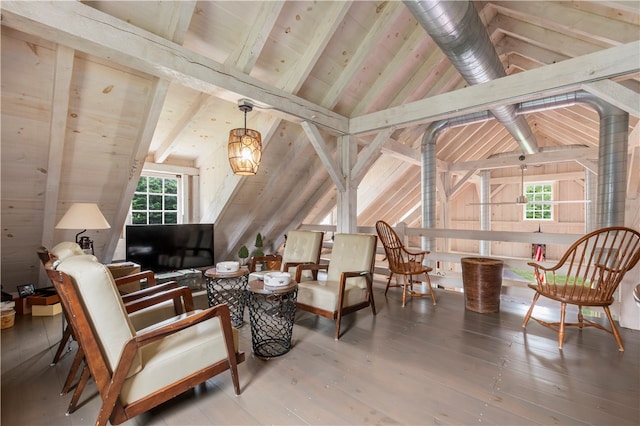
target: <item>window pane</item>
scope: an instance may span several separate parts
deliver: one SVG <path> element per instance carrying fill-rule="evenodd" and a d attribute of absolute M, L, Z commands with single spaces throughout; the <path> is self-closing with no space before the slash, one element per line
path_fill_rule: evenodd
<path fill-rule="evenodd" d="M 133 212 L 132 215 L 132 224 L 147 224 L 147 216 L 146 212 Z"/>
<path fill-rule="evenodd" d="M 177 187 L 178 187 L 177 183 L 177 179 L 165 179 L 165 186 L 164 193 L 169 194 L 177 194 Z"/>
<path fill-rule="evenodd" d="M 161 178 L 153 177 L 149 177 L 149 192 L 158 194 L 162 193 L 163 189 L 163 179 Z"/>
<path fill-rule="evenodd" d="M 163 214 L 160 212 L 150 212 L 149 215 L 149 224 L 162 224 Z"/>
<path fill-rule="evenodd" d="M 146 194 L 135 194 L 132 200 L 132 209 L 135 210 L 147 210 L 147 198 Z"/>
<path fill-rule="evenodd" d="M 136 188 L 136 192 L 146 192 L 147 190 L 147 178 L 143 176 L 141 176 L 139 180 Z"/>
<path fill-rule="evenodd" d="M 165 204 L 164 205 L 164 210 L 175 211 L 177 211 L 177 196 L 165 196 L 164 199 Z"/>
<path fill-rule="evenodd" d="M 163 208 L 162 202 L 163 200 L 163 196 L 161 195 L 149 195 L 149 210 L 156 211 L 162 210 Z"/>
<path fill-rule="evenodd" d="M 175 213 L 168 212 L 164 214 L 164 223 L 167 224 L 177 224 L 177 214 Z"/>

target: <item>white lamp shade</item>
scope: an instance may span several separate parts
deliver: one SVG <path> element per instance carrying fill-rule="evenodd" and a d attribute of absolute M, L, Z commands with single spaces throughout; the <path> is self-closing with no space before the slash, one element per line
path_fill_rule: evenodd
<path fill-rule="evenodd" d="M 74 203 L 65 214 L 55 227 L 58 229 L 72 229 L 76 230 L 83 229 L 109 229 L 110 225 L 102 214 L 96 203 Z"/>

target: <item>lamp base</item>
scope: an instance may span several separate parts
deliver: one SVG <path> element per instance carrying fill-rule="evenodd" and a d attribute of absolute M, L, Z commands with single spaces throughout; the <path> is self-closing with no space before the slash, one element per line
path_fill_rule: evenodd
<path fill-rule="evenodd" d="M 81 248 L 85 254 L 90 254 L 94 255 L 94 248 L 93 241 L 88 237 L 85 236 L 81 237 L 78 243 Z"/>

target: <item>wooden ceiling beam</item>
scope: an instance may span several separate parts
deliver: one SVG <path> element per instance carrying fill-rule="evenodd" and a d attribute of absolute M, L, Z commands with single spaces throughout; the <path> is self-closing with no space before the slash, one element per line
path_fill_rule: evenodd
<path fill-rule="evenodd" d="M 296 62 L 296 66 L 290 67 L 278 81 L 275 87 L 288 93 L 297 93 L 310 74 L 320 55 L 325 49 L 337 27 L 343 20 L 349 9 L 350 4 L 346 2 L 333 2 L 314 31 L 304 54 L 300 56 Z M 234 236 L 230 236 L 228 243 L 229 247 L 237 246 L 254 225 L 251 220 L 246 220 L 241 225 L 236 227 Z M 262 225 L 262 232 L 266 235 L 277 233 L 282 222 L 280 216 L 273 216 Z M 265 188 L 258 197 L 256 203 L 264 207 L 277 202 L 272 195 L 276 189 Z M 270 135 L 274 133 L 280 125 L 281 118 L 272 119 L 268 126 Z M 266 145 L 270 144 L 271 138 L 265 138 L 263 145 L 263 151 Z M 270 180 L 268 185 L 277 185 L 278 180 Z M 290 163 L 298 161 L 294 158 L 289 158 Z M 247 181 L 243 180 L 241 185 Z M 230 198 L 224 201 L 229 202 Z"/>
<path fill-rule="evenodd" d="M 142 169 L 146 157 L 169 89 L 169 80 L 155 78 L 153 83 L 152 88 L 147 99 L 145 101 L 144 119 L 138 129 L 138 134 L 135 145 L 132 150 L 129 167 L 129 176 L 124 185 L 121 192 L 123 194 L 117 206 L 113 223 L 111 223 L 112 229 L 109 236 L 109 240 L 105 249 L 105 255 L 102 260 L 107 263 L 111 262 L 114 253 L 120 237 L 120 232 L 123 228 L 126 220 Z"/>
<path fill-rule="evenodd" d="M 529 100 L 539 99 L 554 95 L 578 90 L 583 84 L 640 71 L 640 40 L 627 44 L 600 51 L 554 64 L 500 78 L 486 83 L 475 85 L 456 91 L 435 96 L 351 119 L 349 125 L 349 133 L 356 134 L 372 132 L 389 127 L 404 127 L 421 123 L 425 123 L 449 117 L 460 116 Z"/>
<path fill-rule="evenodd" d="M 396 77 L 398 73 L 402 73 L 405 68 L 409 65 L 419 67 L 415 59 L 412 61 L 407 60 L 411 53 L 415 55 L 417 51 L 422 50 L 417 48 L 422 43 L 425 38 L 424 29 L 418 26 L 416 26 L 408 37 L 404 41 L 401 47 L 395 52 L 394 59 L 388 63 L 383 71 L 373 84 L 359 100 L 357 104 L 352 110 L 351 115 L 361 115 L 366 112 L 373 111 L 388 107 L 389 103 L 389 98 L 387 94 L 390 86 L 394 86 L 393 81 Z"/>
<path fill-rule="evenodd" d="M 568 149 L 555 150 L 527 155 L 524 161 L 527 165 L 532 165 L 574 161 L 598 158 L 598 148 L 572 148 Z M 487 159 L 451 164 L 449 168 L 450 171 L 462 171 L 478 169 L 492 169 L 518 166 L 523 162 L 518 159 L 520 153 L 514 152 L 513 155 L 502 155 Z"/>
<path fill-rule="evenodd" d="M 322 162 L 334 183 L 340 192 L 344 192 L 346 189 L 346 181 L 338 164 L 333 157 L 331 151 L 320 133 L 318 128 L 314 124 L 307 122 L 303 122 L 301 125 Z"/>
<path fill-rule="evenodd" d="M 211 97 L 205 93 L 199 93 L 197 97 L 190 107 L 183 112 L 179 119 L 174 125 L 154 154 L 154 162 L 158 163 L 162 163 L 167 159 L 179 142 L 183 134 L 188 131 L 189 125 L 195 121 L 197 116 L 200 111 L 204 110 L 209 103 L 208 102 Z"/>
<path fill-rule="evenodd" d="M 349 62 L 325 95 L 320 104 L 327 108 L 333 108 L 337 103 L 349 85 L 360 71 L 362 66 L 368 58 L 371 53 L 379 43 L 381 38 L 387 29 L 398 17 L 404 10 L 400 2 L 387 2 L 384 7 L 379 17 L 369 29 L 363 40 Z"/>
<path fill-rule="evenodd" d="M 601 81 L 593 82 L 582 86 L 585 90 L 594 95 L 627 112 L 634 117 L 640 117 L 640 103 L 638 102 L 639 94 L 629 89 L 618 83 L 608 80 L 603 80 Z"/>
<path fill-rule="evenodd" d="M 500 1 L 492 4 L 500 14 L 550 30 L 589 42 L 609 47 L 636 40 L 638 36 L 636 25 L 626 23 L 617 19 L 610 19 L 604 16 L 578 10 L 560 2 L 547 2 L 542 6 L 536 2 L 510 1 Z"/>
<path fill-rule="evenodd" d="M 62 175 L 63 156 L 65 152 L 64 148 L 66 140 L 67 119 L 69 115 L 69 105 L 71 94 L 71 85 L 75 51 L 64 46 L 58 46 L 56 50 L 55 65 L 52 99 L 52 105 L 49 135 L 50 140 L 45 194 L 44 195 L 44 209 L 42 233 L 42 242 L 48 249 L 52 248 L 55 224 L 57 217 L 58 200 Z"/>
<path fill-rule="evenodd" d="M 496 50 L 499 55 L 506 55 L 515 54 L 526 58 L 532 61 L 542 64 L 551 64 L 561 62 L 570 58 L 569 56 L 550 50 L 553 46 L 541 46 L 533 45 L 521 39 L 512 37 L 508 35 L 501 39 L 496 46 Z"/>
<path fill-rule="evenodd" d="M 248 26 L 248 30 L 244 32 L 245 38 L 243 42 L 238 44 L 236 48 L 228 57 L 225 62 L 225 65 L 235 67 L 247 75 L 251 71 L 258 59 L 283 7 L 286 2 L 261 2 L 260 9 L 255 22 Z"/>
<path fill-rule="evenodd" d="M 596 43 L 587 41 L 559 32 L 552 28 L 541 27 L 533 24 L 527 21 L 523 21 L 503 15 L 498 15 L 490 25 L 496 25 L 499 31 L 511 37 L 522 40 L 530 44 L 540 47 L 550 49 L 557 53 L 571 57 L 578 57 L 604 49 L 611 47 L 611 44 Z"/>
<path fill-rule="evenodd" d="M 33 34 L 93 55 L 104 58 L 155 76 L 179 83 L 192 89 L 210 94 L 233 103 L 242 98 L 249 98 L 270 108 L 277 114 L 288 120 L 296 122 L 307 120 L 339 134 L 348 133 L 348 118 L 306 100 L 264 83 L 237 70 L 219 63 L 151 33 L 78 2 L 57 2 L 53 3 L 14 1 L 8 0 L 2 2 L 2 24 L 26 33 Z"/>

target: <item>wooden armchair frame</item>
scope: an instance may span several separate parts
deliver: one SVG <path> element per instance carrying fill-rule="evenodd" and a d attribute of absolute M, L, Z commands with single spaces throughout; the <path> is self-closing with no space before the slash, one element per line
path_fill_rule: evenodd
<path fill-rule="evenodd" d="M 72 278 L 66 273 L 47 268 L 47 273 L 57 290 L 62 302 L 70 316 L 71 323 L 85 356 L 87 367 L 97 386 L 103 402 L 95 425 L 103 426 L 109 421 L 113 424 L 119 424 L 164 402 L 222 372 L 230 370 L 236 395 L 240 393 L 237 364 L 244 361 L 244 352 L 236 352 L 228 307 L 221 305 L 187 315 L 181 319 L 169 322 L 136 334 L 124 345 L 116 367 L 112 371 L 102 350 L 100 339 L 94 332 L 93 327 L 85 311 L 84 304 L 76 289 Z M 139 349 L 166 337 L 202 323 L 215 317 L 219 317 L 227 355 L 225 359 L 214 363 L 188 376 L 182 378 L 138 400 L 123 404 L 119 397 Z M 161 292 L 150 297 L 161 298 L 165 297 Z M 140 303 L 140 310 L 147 305 L 146 301 Z"/>
<path fill-rule="evenodd" d="M 314 271 L 317 276 L 317 271 L 324 270 L 328 271 L 331 267 L 331 261 L 327 264 L 301 264 L 296 267 L 296 280 L 299 286 L 297 308 L 324 317 L 331 319 L 336 321 L 334 337 L 337 341 L 340 337 L 340 332 L 341 320 L 343 316 L 367 307 L 371 306 L 373 315 L 377 315 L 373 295 L 373 273 L 375 262 L 375 250 L 377 238 L 375 235 L 367 235 L 373 238 L 372 252 L 364 254 L 370 256 L 371 260 L 367 269 L 347 271 L 340 271 L 337 290 L 338 296 L 337 308 L 332 310 L 324 309 L 313 305 L 300 302 L 300 296 L 304 288 L 311 288 L 318 285 L 323 286 L 322 281 L 307 281 L 301 282 L 302 273 L 306 270 Z M 346 295 L 347 279 L 365 278 L 366 282 L 366 295 L 363 301 L 349 306 L 345 306 L 346 300 Z"/>
<path fill-rule="evenodd" d="M 400 238 L 393 228 L 387 223 L 383 221 L 376 221 L 376 229 L 379 237 L 383 245 L 388 262 L 390 271 L 385 291 L 386 297 L 389 287 L 402 287 L 403 291 L 402 296 L 402 307 L 405 307 L 407 295 L 411 297 L 421 297 L 426 296 L 431 297 L 434 305 L 436 305 L 436 300 L 428 273 L 432 271 L 432 268 L 423 264 L 425 256 L 429 254 L 429 251 L 409 251 L 402 242 Z M 425 293 L 414 291 L 413 286 L 413 276 L 424 274 L 429 291 Z M 399 284 L 397 276 L 403 275 L 403 283 Z M 390 285 L 391 280 L 395 276 L 396 285 Z"/>
<path fill-rule="evenodd" d="M 180 286 L 175 282 L 167 282 L 153 288 L 154 292 L 150 293 L 147 289 L 137 292 L 128 294 L 125 308 L 129 314 L 160 304 L 167 301 L 172 301 L 176 316 L 195 310 L 191 290 L 185 286 Z M 61 394 L 62 396 L 71 390 L 73 386 L 73 380 L 83 362 L 85 363 L 71 399 L 67 409 L 67 414 L 73 413 L 77 407 L 80 398 L 91 376 L 90 371 L 86 363 L 85 354 L 79 342 L 78 343 L 78 348 L 62 389 Z M 69 323 L 69 329 L 73 329 L 73 323 Z"/>
<path fill-rule="evenodd" d="M 144 281 L 148 287 L 134 292 L 122 294 L 122 299 L 129 314 L 173 300 L 173 310 L 172 314 L 177 315 L 194 310 L 193 300 L 191 290 L 187 287 L 179 287 L 176 281 L 172 281 L 157 285 L 154 272 L 147 270 L 117 278 L 115 278 L 116 285 L 120 286 L 139 281 Z M 73 387 L 73 382 L 85 358 L 82 348 L 79 344 L 61 391 L 61 395 L 68 393 Z M 75 390 L 67 409 L 67 414 L 73 413 L 90 377 L 86 363 L 75 386 Z M 55 365 L 61 357 L 70 339 L 77 340 L 71 323 L 67 319 L 67 324 L 63 331 L 62 337 L 59 343 L 51 365 Z M 52 266 L 58 259 L 44 247 L 40 247 L 37 251 L 38 256 L 44 265 L 46 269 L 52 269 Z M 68 245 L 64 248 L 70 252 L 72 243 L 62 243 Z M 65 305 L 63 305 L 63 315 L 68 318 Z"/>
<path fill-rule="evenodd" d="M 595 327 L 613 334 L 618 344 L 619 351 L 624 351 L 621 338 L 608 307 L 614 302 L 614 293 L 627 271 L 631 270 L 640 259 L 640 233 L 632 229 L 624 227 L 607 227 L 589 233 L 572 244 L 555 266 L 549 267 L 533 262 L 527 263 L 534 268 L 536 283 L 528 286 L 536 292 L 523 322 L 523 328 L 532 319 L 558 333 L 558 348 L 562 349 L 566 326 Z M 560 322 L 549 322 L 532 317 L 534 306 L 541 295 L 561 303 Z M 601 306 L 609 320 L 610 328 L 584 318 L 582 311 L 583 306 Z M 578 305 L 578 323 L 570 323 L 565 321 L 567 304 Z"/>
<path fill-rule="evenodd" d="M 124 285 L 138 281 L 145 281 L 148 287 L 152 287 L 156 286 L 155 275 L 153 271 L 143 271 L 117 278 L 115 280 L 118 286 Z M 58 345 L 56 352 L 50 366 L 56 365 L 62 355 L 67 344 L 71 339 L 76 340 L 71 328 L 67 321 L 67 326 L 64 328 L 62 337 Z M 36 253 L 46 269 L 47 262 L 54 262 L 59 259 L 45 247 L 42 246 L 37 249 Z M 156 287 L 147 293 L 141 293 L 142 290 L 130 293 L 132 296 L 128 300 L 138 299 L 146 295 L 166 290 L 178 286 L 176 285 Z M 76 372 L 73 368 L 77 361 L 74 362 L 68 376 L 63 389 L 62 394 L 68 393 L 70 386 L 69 381 L 75 377 Z M 60 245 L 66 245 L 65 250 L 71 255 L 75 255 L 76 253 L 71 254 L 74 250 L 69 249 L 75 244 L 71 242 L 64 242 Z M 83 254 L 79 246 L 76 247 L 77 254 Z M 63 314 L 67 319 L 68 317 L 63 305 Z"/>

